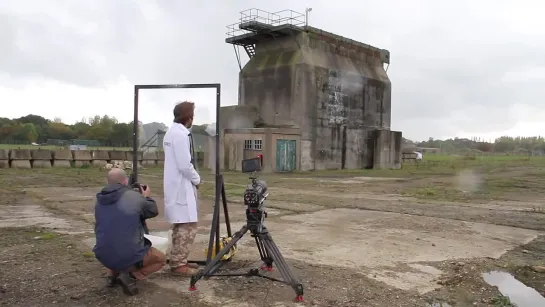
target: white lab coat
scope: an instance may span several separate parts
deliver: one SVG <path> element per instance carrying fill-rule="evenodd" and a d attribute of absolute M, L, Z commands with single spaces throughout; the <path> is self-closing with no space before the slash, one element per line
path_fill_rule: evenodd
<path fill-rule="evenodd" d="M 165 219 L 169 224 L 182 223 L 197 222 L 198 218 L 196 185 L 200 184 L 201 179 L 191 162 L 189 130 L 181 124 L 173 123 L 166 133 L 163 140 L 163 144 L 165 156 L 164 173 L 164 193 Z"/>

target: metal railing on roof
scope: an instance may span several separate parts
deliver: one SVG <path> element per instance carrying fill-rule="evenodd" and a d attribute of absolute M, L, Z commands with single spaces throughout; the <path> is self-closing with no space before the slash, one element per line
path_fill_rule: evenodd
<path fill-rule="evenodd" d="M 252 31 L 241 29 L 242 24 L 253 22 L 259 23 L 273 27 L 282 25 L 303 26 L 305 23 L 305 14 L 300 13 L 292 10 L 284 10 L 276 12 L 268 12 L 260 9 L 252 8 L 240 12 L 240 17 L 238 22 L 227 26 L 227 37 L 233 37 L 249 33 L 252 33 Z"/>

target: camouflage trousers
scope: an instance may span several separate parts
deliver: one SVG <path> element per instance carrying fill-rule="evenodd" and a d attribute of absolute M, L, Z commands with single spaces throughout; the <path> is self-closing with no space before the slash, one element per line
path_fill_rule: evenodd
<path fill-rule="evenodd" d="M 169 265 L 171 268 L 175 268 L 186 265 L 188 260 L 191 245 L 193 244 L 197 233 L 197 223 L 196 222 L 192 223 L 184 223 L 174 224 L 172 231 L 172 243 L 171 247 L 169 251 Z"/>

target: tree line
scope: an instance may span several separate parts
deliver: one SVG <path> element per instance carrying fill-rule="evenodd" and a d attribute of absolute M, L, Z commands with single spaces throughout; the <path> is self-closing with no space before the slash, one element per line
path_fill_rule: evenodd
<path fill-rule="evenodd" d="M 470 150 L 484 152 L 507 153 L 523 153 L 521 152 L 545 154 L 545 138 L 541 136 L 529 137 L 517 137 L 503 136 L 495 139 L 493 142 L 487 141 L 477 138 L 454 138 L 443 140 L 441 140 L 430 138 L 426 141 L 418 142 L 405 141 L 410 146 L 425 148 L 439 148 L 441 152 L 451 153 Z"/>
<path fill-rule="evenodd" d="M 0 143 L 11 143 L 26 144 L 35 143 L 42 144 L 52 139 L 57 140 L 96 140 L 103 146 L 132 146 L 133 122 L 125 123 L 121 123 L 114 117 L 106 115 L 102 116 L 96 115 L 92 117 L 82 119 L 74 124 L 69 125 L 62 122 L 60 118 L 50 120 L 38 115 L 31 114 L 18 118 L 12 119 L 0 117 Z M 199 133 L 203 134 L 207 125 L 196 125 L 192 128 L 194 133 Z"/>
<path fill-rule="evenodd" d="M 92 117 L 82 119 L 76 123 L 71 125 L 63 123 L 59 117 L 50 120 L 38 115 L 30 114 L 16 119 L 0 118 L 0 143 L 14 143 L 25 144 L 36 143 L 40 144 L 46 143 L 48 139 L 65 140 L 96 140 L 103 146 L 132 146 L 133 122 L 121 123 L 114 117 L 106 115 L 102 116 L 96 115 Z M 404 147 L 438 148 L 443 152 L 457 152 L 465 150 L 476 150 L 484 152 L 501 152 L 534 151 L 545 153 L 545 138 L 540 136 L 532 137 L 514 137 L 504 136 L 489 142 L 476 138 L 469 139 L 465 138 L 457 138 L 442 140 L 430 138 L 426 141 L 416 142 L 404 138 Z M 192 129 L 193 134 L 205 134 L 206 125 L 195 125 Z M 164 125 L 157 123 L 142 124 L 145 131 L 147 124 L 156 131 L 146 132 L 147 138 L 157 131 L 156 127 Z"/>

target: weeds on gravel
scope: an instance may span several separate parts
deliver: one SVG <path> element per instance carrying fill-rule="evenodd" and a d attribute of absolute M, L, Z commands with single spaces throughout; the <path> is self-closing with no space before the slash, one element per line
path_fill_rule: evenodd
<path fill-rule="evenodd" d="M 57 234 L 49 232 L 47 232 L 35 237 L 35 239 L 46 240 L 51 240 L 57 238 L 58 236 Z"/>
<path fill-rule="evenodd" d="M 88 259 L 93 258 L 94 260 L 95 256 L 94 253 L 90 251 L 85 251 L 87 252 L 83 252 L 82 255 L 83 257 Z"/>
<path fill-rule="evenodd" d="M 517 305 L 511 302 L 509 298 L 510 297 L 499 295 L 491 299 L 490 303 L 495 307 L 517 307 Z"/>

